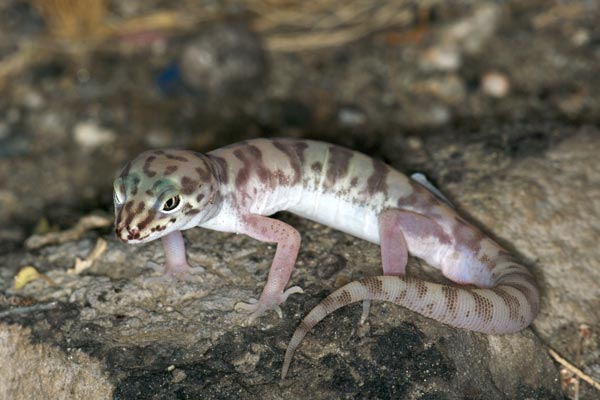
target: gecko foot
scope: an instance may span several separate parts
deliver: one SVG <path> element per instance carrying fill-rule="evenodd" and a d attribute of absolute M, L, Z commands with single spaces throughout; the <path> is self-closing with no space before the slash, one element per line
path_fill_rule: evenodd
<path fill-rule="evenodd" d="M 144 280 L 146 284 L 160 283 L 163 284 L 170 280 L 178 280 L 190 282 L 202 282 L 202 278 L 200 274 L 205 271 L 203 267 L 191 267 L 188 263 L 175 265 L 167 263 L 163 266 L 153 262 L 149 262 L 148 266 L 158 272 L 162 273 L 162 275 L 157 277 L 151 277 Z"/>
<path fill-rule="evenodd" d="M 192 267 L 187 263 L 179 265 L 172 265 L 166 264 L 164 270 L 166 275 L 174 279 L 186 281 L 202 281 L 201 275 L 197 275 L 205 270 L 201 267 Z"/>
<path fill-rule="evenodd" d="M 257 318 L 261 316 L 266 312 L 273 309 L 281 319 L 283 316 L 282 311 L 279 305 L 286 301 L 287 298 L 292 294 L 303 293 L 303 289 L 298 286 L 293 286 L 282 293 L 278 295 L 267 294 L 263 293 L 260 300 L 250 299 L 249 302 L 239 302 L 234 305 L 235 311 L 245 313 L 251 313 L 248 321 L 252 322 Z"/>

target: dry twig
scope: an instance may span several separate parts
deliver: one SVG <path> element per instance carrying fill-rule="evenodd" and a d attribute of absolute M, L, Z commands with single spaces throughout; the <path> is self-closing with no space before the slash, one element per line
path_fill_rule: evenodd
<path fill-rule="evenodd" d="M 579 369 L 562 357 L 556 352 L 552 349 L 549 348 L 548 350 L 551 356 L 560 364 L 565 368 L 574 374 L 578 377 L 586 382 L 596 389 L 600 391 L 600 382 L 595 381 L 594 379 Z"/>
<path fill-rule="evenodd" d="M 84 233 L 89 230 L 108 226 L 112 224 L 112 219 L 103 216 L 90 215 L 81 218 L 73 228 L 58 232 L 54 232 L 38 235 L 33 235 L 26 240 L 25 245 L 27 249 L 35 249 L 50 244 L 57 244 L 66 242 L 76 240 Z"/>
<path fill-rule="evenodd" d="M 89 268 L 93 265 L 93 262 L 103 254 L 107 247 L 106 241 L 101 238 L 98 238 L 95 247 L 85 259 L 76 258 L 74 268 L 67 270 L 67 273 L 71 274 L 78 275 L 85 270 Z"/>
<path fill-rule="evenodd" d="M 354 0 L 340 4 L 333 0 L 323 0 L 318 2 L 290 1 L 284 3 L 265 0 L 248 0 L 244 3 L 256 16 L 253 27 L 263 35 L 266 47 L 273 51 L 292 52 L 339 46 L 376 32 L 395 27 L 405 27 L 415 20 L 415 11 L 405 1 L 397 0 L 384 1 L 360 0 Z"/>

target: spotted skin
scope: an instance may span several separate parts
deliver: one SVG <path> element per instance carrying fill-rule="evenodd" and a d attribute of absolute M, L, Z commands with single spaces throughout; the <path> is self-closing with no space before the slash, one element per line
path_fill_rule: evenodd
<path fill-rule="evenodd" d="M 294 333 L 285 355 L 282 376 L 286 375 L 294 352 L 305 335 L 325 316 L 350 303 L 363 301 L 365 318 L 370 300 L 381 300 L 395 303 L 451 326 L 492 334 L 516 332 L 528 326 L 538 313 L 539 295 L 533 276 L 509 253 L 457 214 L 448 201 L 424 179 L 411 179 L 383 163 L 351 150 L 321 142 L 291 139 L 257 139 L 238 143 L 203 154 L 180 150 L 156 150 L 143 153 L 124 167 L 114 184 L 115 204 L 115 231 L 119 239 L 128 243 L 142 243 L 161 238 L 166 256 L 166 273 L 179 277 L 187 277 L 192 273 L 186 259 L 181 231 L 198 226 L 220 231 L 241 233 L 262 241 L 276 243 L 277 247 L 266 284 L 259 300 L 236 304 L 236 310 L 251 312 L 255 318 L 269 310 L 279 311 L 279 306 L 290 294 L 302 292 L 299 287 L 286 288 L 300 248 L 300 235 L 294 228 L 268 216 L 280 211 L 288 211 L 372 242 L 381 245 L 383 274 L 349 283 L 331 294 L 307 315 Z M 451 286 L 422 281 L 405 275 L 407 253 L 420 258 L 440 270 L 450 280 L 467 286 Z"/>

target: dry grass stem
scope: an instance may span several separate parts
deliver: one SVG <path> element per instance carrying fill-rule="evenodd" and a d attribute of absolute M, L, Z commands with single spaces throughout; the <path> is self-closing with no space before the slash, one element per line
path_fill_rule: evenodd
<path fill-rule="evenodd" d="M 552 357 L 553 358 L 566 369 L 573 373 L 578 377 L 586 382 L 596 389 L 600 391 L 600 382 L 595 381 L 593 378 L 586 374 L 575 366 L 562 357 L 552 349 L 547 349 Z"/>
<path fill-rule="evenodd" d="M 58 232 L 51 232 L 40 235 L 33 235 L 25 241 L 26 248 L 33 249 L 52 244 L 58 244 L 79 239 L 81 235 L 89 230 L 108 226 L 112 224 L 112 218 L 94 215 L 83 216 L 74 227 L 70 229 Z"/>
<path fill-rule="evenodd" d="M 105 0 L 31 0 L 34 7 L 38 9 L 48 26 L 50 33 L 57 38 L 68 39 L 95 38 L 102 29 L 103 22 L 105 17 L 106 9 Z"/>
<path fill-rule="evenodd" d="M 287 52 L 302 51 L 342 45 L 373 33 L 394 27 L 405 27 L 415 21 L 417 11 L 410 7 L 408 2 L 399 0 L 379 1 L 355 0 L 343 3 L 336 2 L 332 0 L 324 0 L 317 2 L 288 1 L 284 2 L 264 0 L 247 0 L 245 4 L 255 14 L 254 27 L 263 36 L 267 48 L 273 51 L 282 51 Z M 421 8 L 427 5 L 421 3 Z"/>

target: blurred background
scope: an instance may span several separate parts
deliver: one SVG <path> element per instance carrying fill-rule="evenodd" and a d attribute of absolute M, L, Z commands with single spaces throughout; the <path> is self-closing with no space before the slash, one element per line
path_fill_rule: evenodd
<path fill-rule="evenodd" d="M 586 140 L 596 144 L 600 119 L 600 34 L 598 1 L 532 1 L 277 0 L 0 0 L 0 253 L 20 260 L 24 240 L 32 235 L 70 227 L 83 215 L 99 211 L 109 216 L 112 211 L 112 180 L 122 164 L 147 148 L 181 147 L 204 151 L 244 139 L 266 136 L 304 137 L 337 143 L 385 160 L 401 170 L 422 172 L 455 197 L 470 181 L 469 197 L 475 215 L 538 263 L 546 307 L 535 328 L 550 343 L 569 348 L 575 321 L 595 321 L 598 295 L 592 286 L 597 268 L 597 226 L 588 220 L 598 213 L 597 173 L 586 160 L 591 156 Z M 535 162 L 557 165 L 541 178 Z M 574 259 L 588 268 L 586 273 L 569 272 Z M 597 347 L 584 353 L 597 369 Z M 523 165 L 533 166 L 523 180 L 518 180 Z M 498 224 L 492 215 L 506 215 L 507 223 Z M 110 227 L 100 234 L 110 236 Z"/>
<path fill-rule="evenodd" d="M 332 141 L 376 155 L 400 167 L 405 165 L 426 170 L 423 143 L 433 137 L 483 138 L 493 145 L 536 149 L 553 131 L 552 124 L 597 124 L 600 113 L 598 69 L 600 50 L 597 2 L 505 1 L 412 1 L 354 0 L 350 1 L 242 0 L 237 1 L 85 0 L 1 0 L 0 5 L 0 239 L 3 251 L 17 246 L 42 218 L 52 225 L 66 226 L 84 212 L 111 207 L 111 181 L 118 167 L 141 150 L 151 147 L 175 146 L 206 150 L 241 139 L 262 136 L 303 136 Z M 397 148 L 408 150 L 400 158 Z M 385 154 L 391 143 L 395 151 Z"/>

